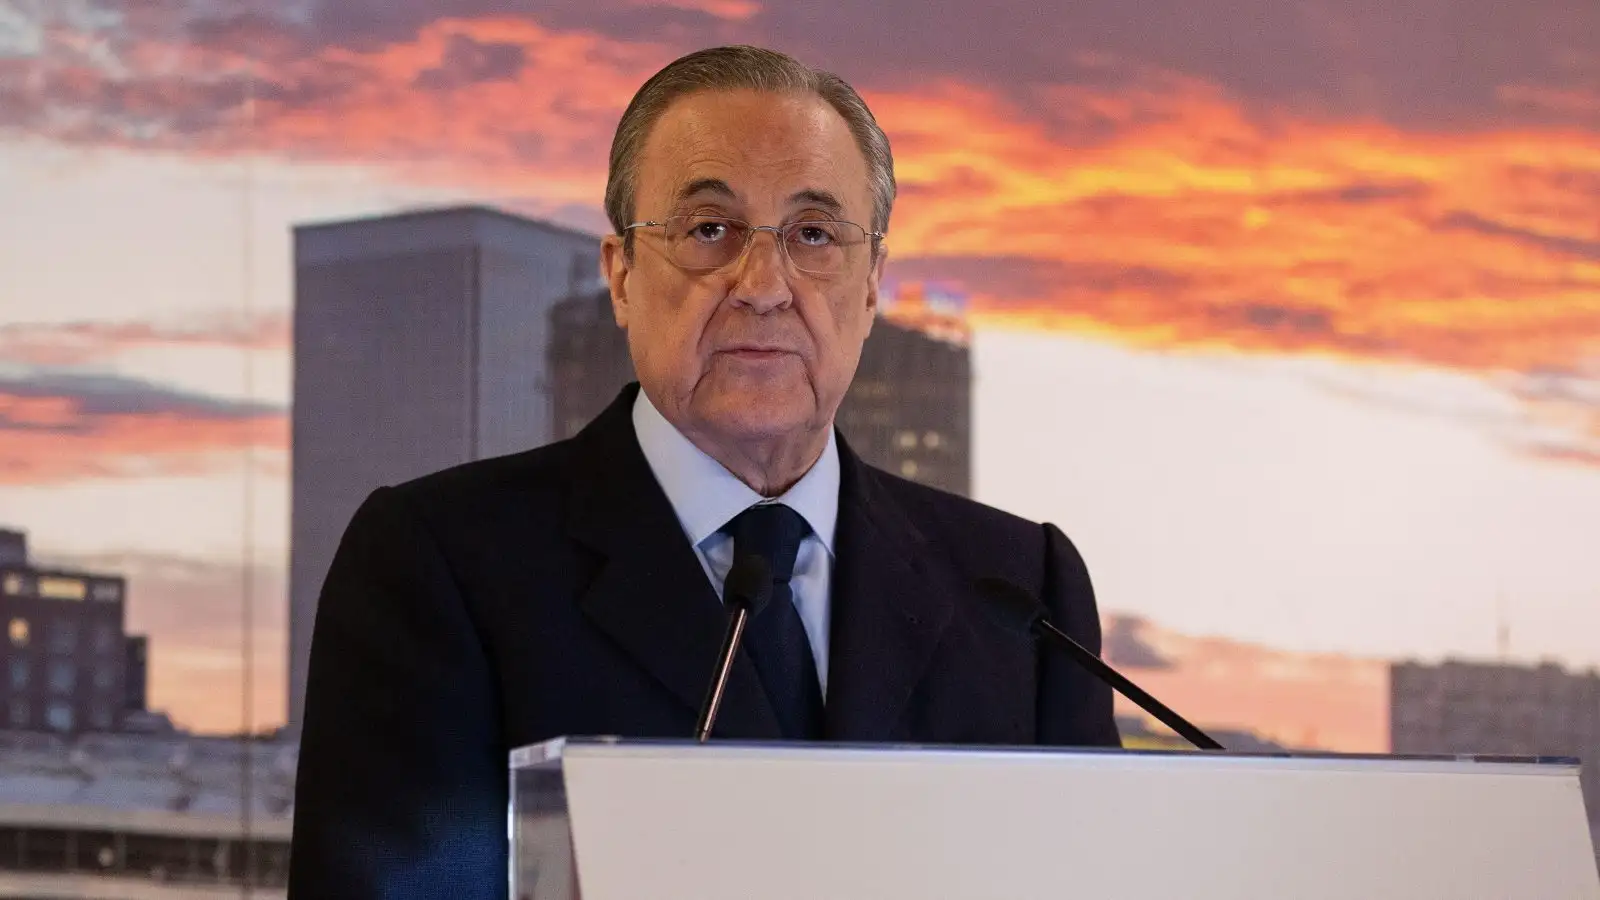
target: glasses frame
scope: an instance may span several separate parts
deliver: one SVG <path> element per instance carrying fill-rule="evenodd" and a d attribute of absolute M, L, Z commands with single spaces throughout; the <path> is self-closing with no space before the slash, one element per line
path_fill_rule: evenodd
<path fill-rule="evenodd" d="M 772 232 L 785 262 L 797 272 L 814 277 L 834 277 L 842 272 L 817 272 L 801 268 L 790 255 L 784 233 L 786 229 L 811 225 L 823 225 L 830 224 L 847 225 L 861 230 L 872 247 L 872 259 L 876 257 L 886 233 L 867 230 L 858 223 L 840 219 L 813 219 L 801 220 L 782 225 L 756 225 L 735 217 L 704 214 L 694 215 L 667 216 L 665 220 L 646 220 L 628 224 L 621 229 L 625 236 L 637 228 L 652 227 L 666 228 L 672 219 L 706 219 L 738 224 L 747 229 L 746 237 L 737 255 L 723 265 L 714 267 L 697 267 L 685 266 L 667 254 L 674 265 L 685 271 L 700 273 L 716 272 L 738 264 L 748 252 L 757 232 Z"/>

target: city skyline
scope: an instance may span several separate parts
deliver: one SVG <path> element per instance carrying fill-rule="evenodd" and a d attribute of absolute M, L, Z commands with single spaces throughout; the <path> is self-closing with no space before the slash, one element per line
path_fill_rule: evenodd
<path fill-rule="evenodd" d="M 285 638 L 281 623 L 285 617 L 281 592 L 274 586 L 279 580 L 273 569 L 279 564 L 278 555 L 271 546 L 271 531 L 258 525 L 257 533 L 260 544 L 254 554 L 261 565 L 255 581 L 261 627 L 253 643 L 255 651 L 254 677 L 258 727 L 270 726 L 282 718 L 276 712 L 284 707 L 283 693 L 270 685 L 279 679 Z M 250 447 L 260 485 L 256 497 L 258 517 L 270 520 L 277 512 L 273 507 L 283 502 L 273 494 L 285 488 L 286 465 L 273 457 L 287 448 L 271 443 L 272 434 L 283 431 L 273 420 L 285 414 L 286 408 L 257 400 L 254 405 L 245 404 L 246 409 L 256 414 L 254 421 L 247 417 L 243 422 L 223 420 L 222 425 L 236 427 L 241 424 L 255 429 L 255 435 L 243 441 L 234 436 L 224 435 L 218 446 L 224 460 L 235 459 L 239 444 Z M 220 697 L 208 686 L 174 684 L 180 678 L 159 655 L 152 667 L 152 693 L 158 700 L 170 696 L 176 701 L 178 721 L 187 720 L 215 730 L 230 730 L 225 723 L 236 710 L 237 692 L 223 692 Z M 1477 634 L 1453 647 L 1393 648 L 1386 655 L 1382 649 L 1366 655 L 1343 647 L 1314 644 L 1281 648 L 1288 653 L 1300 652 L 1313 656 L 1336 654 L 1377 659 L 1414 657 L 1439 658 L 1454 656 L 1470 658 L 1486 656 L 1499 627 L 1498 615 L 1509 614 L 1515 627 L 1518 605 L 1514 599 L 1509 603 L 1497 603 L 1495 608 L 1482 610 Z M 239 618 L 228 609 L 232 604 L 208 604 L 220 608 L 200 615 L 211 623 L 194 639 L 177 641 L 181 654 L 186 643 L 192 656 L 192 664 L 186 667 L 189 673 L 218 673 L 237 668 L 236 660 L 241 638 L 237 630 Z M 252 329 L 224 323 L 225 327 L 213 327 L 209 334 L 203 324 L 196 335 L 164 334 L 157 328 L 141 335 L 136 329 L 129 337 L 132 342 L 173 343 L 182 351 L 185 340 L 192 340 L 202 352 L 208 350 L 222 354 L 241 346 L 256 346 L 255 355 L 260 356 L 284 344 L 271 330 L 280 324 L 286 330 L 287 322 L 275 322 L 269 317 Z M 1354 705 L 1364 710 L 1361 725 L 1335 725 L 1330 732 L 1339 736 L 1335 746 L 1354 749 L 1378 749 L 1376 735 L 1382 722 L 1383 710 L 1371 698 L 1381 699 L 1382 687 L 1363 687 L 1347 686 L 1350 690 L 1335 688 L 1332 693 L 1359 696 Z M 1286 718 L 1262 714 L 1255 717 L 1254 722 L 1265 722 L 1264 733 L 1281 738 L 1296 734 L 1301 739 L 1317 730 L 1314 725 L 1303 725 L 1303 716 L 1289 716 L 1290 724 L 1272 720 Z M 1219 357 L 1192 357 L 1188 360 L 1176 354 L 1178 364 L 1195 362 L 1211 376 L 1238 379 L 1239 375 L 1228 370 L 1251 366 L 1251 362 Z M 981 357 L 982 345 L 989 340 L 1008 341 L 1021 344 L 1061 341 L 1050 336 L 1024 333 L 998 334 L 980 325 L 974 331 L 973 342 Z M 983 496 L 982 467 L 975 475 L 981 499 L 1026 514 L 1029 505 L 1039 505 L 1041 497 L 1030 489 L 1011 503 Z M 229 557 L 237 555 L 224 551 L 208 558 L 206 554 L 177 554 L 190 558 L 171 560 L 183 566 L 207 567 L 208 561 L 221 570 L 230 570 Z M 1095 354 L 1126 357 L 1125 361 L 1138 362 L 1143 354 L 1091 342 L 1079 345 L 1079 354 L 1090 358 Z M 1138 604 L 1120 604 L 1108 599 L 1102 582 L 1102 605 L 1107 615 L 1148 612 L 1148 607 Z M 1161 673 L 1154 676 L 1158 683 L 1168 685 L 1167 692 L 1193 697 L 1205 707 L 1204 694 L 1184 689 L 1183 683 Z M 156 619 L 166 619 L 169 628 L 186 628 L 191 616 L 182 611 L 159 613 L 152 609 Z M 1595 658 L 1576 654 L 1555 654 L 1535 649 L 1531 658 L 1556 657 L 1580 666 Z M 1024 444 L 1002 449 L 1011 453 L 1047 451 L 1053 445 L 1047 441 L 1030 445 Z M 1216 633 L 1218 629 L 1195 628 L 1180 620 L 1174 622 L 1158 616 L 1161 621 L 1177 629 L 1201 633 Z M 1363 403 L 1371 403 L 1370 398 L 1361 398 L 1359 392 L 1365 388 L 1358 376 L 1348 381 L 1346 390 Z M 128 554 L 130 548 L 113 546 L 108 548 L 88 548 L 91 556 L 95 551 Z M 155 489 L 162 492 L 169 490 L 171 481 L 193 480 L 193 476 L 178 475 Z M 974 416 L 979 423 L 991 412 L 975 402 Z M 1248 640 L 1253 635 L 1237 634 L 1247 644 L 1266 647 L 1272 641 Z M 1037 459 L 1027 465 L 1048 471 L 1049 459 Z M 1332 709 L 1349 709 L 1351 700 L 1332 701 Z M 980 423 L 974 442 L 981 444 L 977 455 L 982 456 L 983 427 Z M 1102 565 L 1091 570 L 1100 584 L 1104 569 Z M 203 409 L 206 396 L 197 393 L 192 396 Z M 57 347 L 69 353 L 73 351 L 70 342 L 63 342 Z M 1242 717 L 1222 715 L 1225 720 L 1242 724 Z M 183 709 L 203 710 L 197 715 L 184 716 Z M 83 553 L 70 550 L 64 555 L 69 560 Z M 1524 652 L 1522 642 L 1514 642 L 1513 647 L 1517 653 Z M 1072 532 L 1082 545 L 1084 538 L 1081 532 Z M 1028 389 L 1028 385 L 1016 385 L 1018 394 Z M 99 338 L 91 333 L 88 338 L 90 345 Z M 1273 690 L 1267 689 L 1263 696 L 1277 696 Z M 1081 385 L 1091 384 L 1093 379 L 1082 379 Z M 117 387 L 116 378 L 110 378 L 113 387 Z M 1364 683 L 1366 679 L 1356 678 L 1356 684 Z M 1048 519 L 1049 512 L 1036 514 Z M 142 555 L 139 550 L 133 549 L 134 556 Z M 1332 377 L 1341 377 L 1335 368 Z M 93 377 L 85 377 L 92 387 Z M 211 576 L 214 582 L 218 573 L 214 571 Z M 1139 561 L 1129 560 L 1136 568 Z M 280 507 L 286 514 L 286 503 Z"/>
<path fill-rule="evenodd" d="M 0 2 L 0 200 L 12 214 L 0 219 L 0 508 L 47 559 L 119 561 L 150 576 L 131 583 L 130 627 L 153 634 L 151 697 L 188 721 L 236 728 L 241 572 L 249 568 L 255 598 L 257 710 L 281 710 L 282 572 L 288 544 L 289 229 L 294 224 L 476 201 L 597 233 L 606 141 L 623 102 L 650 71 L 709 36 L 771 43 L 838 70 L 861 87 L 894 141 L 902 191 L 889 234 L 891 282 L 948 284 L 968 298 L 974 371 L 974 495 L 985 503 L 1059 524 L 1082 548 L 1105 612 L 1286 654 L 1364 660 L 1495 656 L 1501 618 L 1511 621 L 1513 658 L 1600 663 L 1600 586 L 1587 536 L 1600 533 L 1600 161 L 1600 12 L 1571 0 L 1512 16 L 1468 2 L 1455 32 L 1395 27 L 1327 2 L 1301 6 L 1293 23 L 1263 0 L 1202 21 L 1169 3 L 1111 22 L 1097 4 L 1057 12 L 1013 11 L 1020 45 L 928 15 L 888 42 L 880 20 L 816 31 L 792 12 L 751 2 L 691 2 L 665 8 L 476 1 L 447 19 L 422 6 L 287 6 L 281 16 L 227 17 L 208 6 L 76 0 L 48 7 Z M 1232 44 L 1237 15 L 1274 23 L 1273 49 Z M 1406 2 L 1392 12 L 1431 23 L 1427 8 Z"/>

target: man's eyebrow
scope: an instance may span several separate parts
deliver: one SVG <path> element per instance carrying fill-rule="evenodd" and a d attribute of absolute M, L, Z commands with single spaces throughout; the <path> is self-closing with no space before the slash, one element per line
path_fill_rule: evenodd
<path fill-rule="evenodd" d="M 700 178 L 687 183 L 678 193 L 677 197 L 680 202 L 702 193 L 713 193 L 729 199 L 737 199 L 737 194 L 726 181 L 716 178 Z"/>
<path fill-rule="evenodd" d="M 791 195 L 788 202 L 791 206 L 804 204 L 819 207 L 830 215 L 839 216 L 844 213 L 844 205 L 837 196 L 828 191 L 819 189 L 805 189 Z"/>

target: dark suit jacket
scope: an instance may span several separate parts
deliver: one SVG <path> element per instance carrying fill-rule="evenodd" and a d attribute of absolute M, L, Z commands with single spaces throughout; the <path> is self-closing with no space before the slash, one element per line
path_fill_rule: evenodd
<path fill-rule="evenodd" d="M 631 424 L 635 384 L 576 438 L 515 455 L 476 462 L 373 493 L 351 520 L 326 579 L 314 627 L 298 772 L 290 884 L 293 899 L 505 898 L 507 886 L 508 751 L 557 736 L 689 737 L 717 655 L 725 623 L 723 609 L 642 453 Z M 1067 662 L 994 625 L 970 587 L 978 575 L 1003 576 L 1038 593 L 1058 625 L 1096 652 L 1101 644 L 1096 608 L 1084 562 L 1061 531 L 888 475 L 864 464 L 841 442 L 841 496 L 835 546 L 826 729 L 829 740 L 868 742 L 1117 745 L 1110 691 Z M 777 739 L 779 729 L 749 658 L 738 659 L 715 732 L 723 738 Z"/>

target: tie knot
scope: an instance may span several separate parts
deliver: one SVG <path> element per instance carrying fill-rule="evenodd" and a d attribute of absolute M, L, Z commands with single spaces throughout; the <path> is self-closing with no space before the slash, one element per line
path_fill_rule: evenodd
<path fill-rule="evenodd" d="M 791 579 L 800 545 L 811 529 L 803 517 L 790 507 L 780 503 L 763 503 L 748 508 L 728 522 L 721 530 L 733 537 L 735 558 L 742 554 L 759 553 L 770 563 L 774 581 L 782 585 Z"/>

